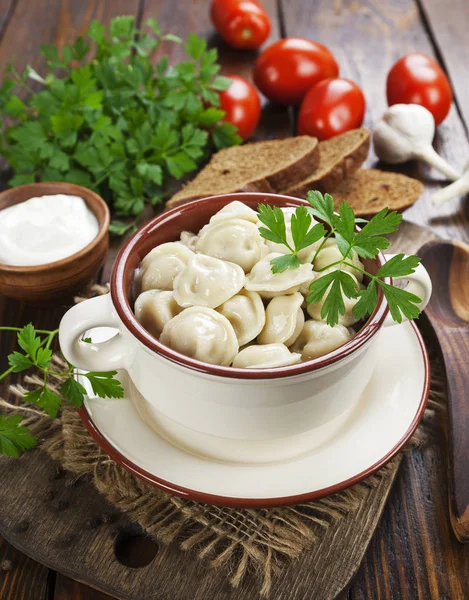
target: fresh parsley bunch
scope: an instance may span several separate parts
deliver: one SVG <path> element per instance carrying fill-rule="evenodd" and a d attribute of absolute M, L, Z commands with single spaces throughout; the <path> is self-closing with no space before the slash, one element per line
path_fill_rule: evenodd
<path fill-rule="evenodd" d="M 391 242 L 383 236 L 396 231 L 402 219 L 401 215 L 385 208 L 368 222 L 356 217 L 350 205 L 344 200 L 340 206 L 338 212 L 334 212 L 334 200 L 330 194 L 323 195 L 317 191 L 310 191 L 307 196 L 310 207 L 302 206 L 297 208 L 291 219 L 291 234 L 293 246 L 288 241 L 284 214 L 279 208 L 266 205 L 258 205 L 259 218 L 265 227 L 259 227 L 260 235 L 271 241 L 285 245 L 291 253 L 271 259 L 272 272 L 276 273 L 299 267 L 298 251 L 322 239 L 312 260 L 313 263 L 328 239 L 334 237 L 342 256 L 340 260 L 327 266 L 324 270 L 335 267 L 331 272 L 315 278 L 309 288 L 308 303 L 318 303 L 324 298 L 320 316 L 330 325 L 334 327 L 345 312 L 344 298 L 359 298 L 353 309 L 356 318 L 360 319 L 374 311 L 378 300 L 378 287 L 381 288 L 388 303 L 392 318 L 398 323 L 402 322 L 402 316 L 411 319 L 417 318 L 420 312 L 418 304 L 422 300 L 414 294 L 385 282 L 383 278 L 411 275 L 421 261 L 417 256 L 397 255 L 384 264 L 375 275 L 359 268 L 350 261 L 355 253 L 363 259 L 376 257 L 380 250 L 385 250 Z M 365 289 L 360 289 L 356 280 L 348 272 L 341 270 L 344 265 L 362 273 L 368 281 Z M 315 216 L 328 225 L 328 230 L 321 224 L 312 225 Z M 364 225 L 360 231 L 354 230 L 358 223 Z"/>
<path fill-rule="evenodd" d="M 55 45 L 42 45 L 41 52 L 48 64 L 44 77 L 28 66 L 21 76 L 11 66 L 0 90 L 0 113 L 3 123 L 0 151 L 16 173 L 10 182 L 12 186 L 40 181 L 64 181 L 84 186 L 99 192 L 112 207 L 115 216 L 135 218 L 142 213 L 145 203 L 156 205 L 164 200 L 168 178 L 180 179 L 195 169 L 213 149 L 240 143 L 235 126 L 220 122 L 225 113 L 219 109 L 219 92 L 228 88 L 231 80 L 217 75 L 219 68 L 216 49 L 207 50 L 206 41 L 191 33 L 184 47 L 189 59 L 172 66 L 168 65 L 168 57 L 163 54 L 155 64 L 151 61 L 163 41 L 180 44 L 181 40 L 172 34 L 162 35 L 157 20 L 148 19 L 144 31 L 136 29 L 133 16 L 119 16 L 111 21 L 109 32 L 97 21 L 92 22 L 85 38 L 79 37 L 73 45 L 64 45 L 60 52 Z M 110 231 L 124 233 L 129 224 L 114 221 Z M 33 90 L 29 84 L 30 79 L 42 84 L 39 91 Z M 27 98 L 23 100 L 16 94 L 22 89 Z M 96 48 L 91 57 L 91 40 Z"/>
<path fill-rule="evenodd" d="M 57 371 L 54 366 L 51 345 L 59 330 L 36 330 L 31 323 L 22 328 L 6 327 L 0 327 L 0 331 L 16 331 L 18 343 L 22 351 L 15 351 L 8 356 L 9 369 L 0 375 L 0 381 L 12 373 L 18 373 L 33 369 L 43 375 L 43 385 L 26 393 L 23 402 L 35 404 L 45 411 L 52 419 L 56 417 L 65 400 L 78 409 L 82 406 L 86 393 L 85 387 L 73 377 L 74 367 L 67 362 L 67 369 L 63 371 Z M 0 415 L 0 454 L 6 454 L 12 456 L 17 456 L 23 451 L 36 445 L 36 440 L 22 424 L 22 417 L 17 415 L 9 416 Z M 125 393 L 119 380 L 115 378 L 117 371 L 83 373 L 90 383 L 94 393 L 101 398 L 122 398 Z M 58 388 L 59 394 L 47 384 L 49 375 L 63 381 Z"/>

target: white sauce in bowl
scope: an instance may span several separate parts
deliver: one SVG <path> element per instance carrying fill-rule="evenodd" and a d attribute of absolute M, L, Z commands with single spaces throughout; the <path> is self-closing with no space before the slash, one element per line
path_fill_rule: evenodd
<path fill-rule="evenodd" d="M 32 266 L 41 265 L 57 261 L 75 254 L 91 242 L 99 232 L 99 221 L 81 197 L 62 194 L 35 197 L 7 208 L 0 210 L 0 263 L 15 266 Z"/>

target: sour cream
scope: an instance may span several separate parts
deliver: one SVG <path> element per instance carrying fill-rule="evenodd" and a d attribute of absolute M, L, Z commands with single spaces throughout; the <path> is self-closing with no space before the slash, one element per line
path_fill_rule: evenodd
<path fill-rule="evenodd" d="M 99 227 L 98 220 L 81 197 L 62 194 L 35 197 L 7 208 L 0 210 L 0 263 L 17 266 L 33 266 L 47 264 L 70 256 L 78 252 L 93 240 L 98 233 Z"/>

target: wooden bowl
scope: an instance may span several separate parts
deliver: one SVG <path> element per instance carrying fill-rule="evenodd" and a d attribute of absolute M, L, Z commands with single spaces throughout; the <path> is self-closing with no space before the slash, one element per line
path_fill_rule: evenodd
<path fill-rule="evenodd" d="M 98 220 L 99 228 L 97 236 L 86 246 L 78 252 L 66 258 L 50 263 L 34 266 L 19 266 L 0 264 L 0 295 L 19 299 L 36 304 L 55 303 L 62 301 L 83 289 L 96 275 L 103 264 L 107 253 L 109 240 L 108 231 L 110 216 L 108 207 L 102 198 L 88 189 L 77 185 L 59 182 L 45 182 L 25 185 L 12 188 L 0 193 L 0 210 L 38 196 L 58 194 L 76 195 L 82 198 Z"/>

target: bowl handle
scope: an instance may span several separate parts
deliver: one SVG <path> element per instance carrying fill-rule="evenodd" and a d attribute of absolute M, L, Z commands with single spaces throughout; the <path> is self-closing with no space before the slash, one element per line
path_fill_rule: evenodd
<path fill-rule="evenodd" d="M 420 263 L 413 274 L 399 277 L 393 277 L 393 282 L 400 280 L 409 281 L 405 288 L 406 290 L 422 299 L 418 306 L 422 312 L 426 307 L 431 297 L 432 291 L 432 283 L 429 275 L 424 266 Z M 384 328 L 398 324 L 393 319 L 389 312 L 384 322 Z M 386 260 L 389 260 L 395 256 L 395 254 L 386 254 L 385 256 Z M 402 322 L 408 321 L 409 319 L 403 315 Z"/>
<path fill-rule="evenodd" d="M 129 364 L 133 345 L 126 343 L 121 332 L 121 325 L 112 303 L 110 294 L 106 294 L 82 302 L 69 309 L 62 319 L 59 328 L 59 340 L 61 349 L 65 358 L 76 367 L 88 371 L 105 371 L 119 369 L 126 369 Z M 117 334 L 112 338 L 100 343 L 84 342 L 82 338 L 86 331 L 96 327 L 109 327 L 117 329 Z"/>

